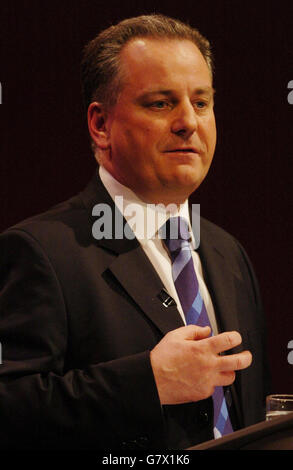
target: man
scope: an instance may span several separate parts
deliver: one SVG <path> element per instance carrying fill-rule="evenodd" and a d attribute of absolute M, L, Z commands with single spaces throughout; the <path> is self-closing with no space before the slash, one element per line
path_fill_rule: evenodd
<path fill-rule="evenodd" d="M 189 324 L 181 295 L 172 276 L 174 265 L 170 251 L 159 235 L 162 226 L 157 223 L 147 227 L 148 235 L 138 236 L 140 224 L 131 224 L 130 204 L 142 209 L 142 223 L 149 209 L 159 215 L 158 203 L 170 208 L 163 212 L 164 222 L 179 215 L 191 225 L 187 198 L 203 181 L 211 164 L 216 144 L 216 131 L 213 106 L 212 61 L 208 42 L 195 30 L 177 21 L 157 15 L 128 19 L 103 32 L 86 47 L 82 65 L 82 75 L 89 130 L 95 154 L 100 166 L 98 173 L 83 192 L 48 212 L 19 224 L 2 234 L 0 248 L 1 269 L 0 334 L 3 350 L 3 363 L 0 369 L 1 444 L 5 448 L 98 449 L 141 449 L 156 448 L 182 449 L 217 436 L 214 427 L 214 390 L 221 390 L 232 431 L 263 419 L 263 406 L 267 383 L 263 314 L 257 284 L 249 261 L 241 246 L 229 235 L 206 220 L 201 220 L 201 240 L 199 248 L 190 255 L 192 269 L 208 314 L 208 322 L 201 326 Z M 109 207 L 115 224 L 117 195 L 123 216 L 123 236 L 115 238 L 94 230 L 96 208 Z M 196 248 L 196 239 L 190 231 L 188 236 Z"/>

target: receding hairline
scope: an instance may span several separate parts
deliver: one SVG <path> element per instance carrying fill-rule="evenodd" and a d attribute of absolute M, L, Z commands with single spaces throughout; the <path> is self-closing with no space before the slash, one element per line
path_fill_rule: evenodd
<path fill-rule="evenodd" d="M 133 43 L 146 40 L 151 42 L 166 43 L 171 43 L 169 42 L 178 43 L 190 43 L 194 45 L 206 63 L 211 76 L 213 79 L 213 68 L 212 64 L 203 53 L 200 48 L 197 42 L 191 37 L 179 37 L 171 35 L 170 36 L 166 35 L 156 35 L 151 33 L 149 34 L 139 35 L 131 38 L 123 44 L 117 56 L 121 62 L 122 56 L 126 48 Z"/>
<path fill-rule="evenodd" d="M 104 97 L 103 102 L 110 100 L 112 102 L 113 94 L 119 85 L 119 81 L 117 75 L 122 76 L 119 72 L 120 54 L 129 43 L 135 40 L 142 39 L 150 39 L 160 41 L 170 40 L 183 41 L 190 41 L 198 48 L 206 63 L 213 82 L 214 68 L 213 56 L 210 43 L 198 30 L 187 23 L 185 23 L 180 20 L 160 14 L 150 14 L 126 19 L 101 31 L 98 35 L 85 46 L 82 62 L 82 82 L 84 102 L 86 109 L 94 95 Z M 96 60 L 99 65 L 95 65 L 94 60 Z"/>
<path fill-rule="evenodd" d="M 116 88 L 117 96 L 121 92 L 123 88 L 125 83 L 123 80 L 127 78 L 127 74 L 130 71 L 123 67 L 125 66 L 124 59 L 125 49 L 130 45 L 140 40 L 142 41 L 146 40 L 148 41 L 162 43 L 178 42 L 182 43 L 187 42 L 193 44 L 202 57 L 206 64 L 211 78 L 211 83 L 213 83 L 213 71 L 206 58 L 196 43 L 190 38 L 181 37 L 183 38 L 171 36 L 169 38 L 165 35 L 144 34 L 146 35 L 139 35 L 131 38 L 123 44 L 117 56 L 119 63 L 118 72 L 114 79 L 116 83 Z M 212 93 L 215 93 L 212 84 L 209 88 Z M 199 93 L 203 93 L 202 89 Z"/>

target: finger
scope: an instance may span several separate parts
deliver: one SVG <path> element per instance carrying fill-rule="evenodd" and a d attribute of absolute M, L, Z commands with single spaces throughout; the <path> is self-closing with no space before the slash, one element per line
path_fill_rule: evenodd
<path fill-rule="evenodd" d="M 240 353 L 224 356 L 219 356 L 218 359 L 217 369 L 223 372 L 227 371 L 232 371 L 241 370 L 246 368 L 250 366 L 252 362 L 252 354 L 248 351 L 243 351 Z"/>
<path fill-rule="evenodd" d="M 241 335 L 237 332 L 235 331 L 231 331 L 233 332 L 227 332 L 219 334 L 208 339 L 210 343 L 210 347 L 211 347 L 214 353 L 218 354 L 222 352 L 226 351 L 237 346 L 241 344 L 242 340 Z"/>
<path fill-rule="evenodd" d="M 175 334 L 178 339 L 193 340 L 198 340 L 206 338 L 211 334 L 211 328 L 207 326 L 208 327 L 200 327 L 196 325 L 189 325 L 187 326 L 181 327 L 177 329 L 170 332 L 170 334 L 174 335 L 175 337 Z"/>
<path fill-rule="evenodd" d="M 215 384 L 217 386 L 227 386 L 232 384 L 235 380 L 236 375 L 234 371 L 230 371 L 228 372 L 222 372 L 218 374 L 218 378 Z"/>

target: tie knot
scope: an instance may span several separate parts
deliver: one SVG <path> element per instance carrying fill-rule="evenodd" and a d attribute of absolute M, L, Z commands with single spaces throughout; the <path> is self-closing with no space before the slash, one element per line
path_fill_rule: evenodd
<path fill-rule="evenodd" d="M 160 237 L 163 241 L 167 247 L 170 253 L 173 254 L 184 248 L 189 250 L 189 242 L 191 239 L 188 223 L 186 219 L 182 217 L 172 217 L 167 220 L 167 222 L 160 228 L 159 233 Z"/>

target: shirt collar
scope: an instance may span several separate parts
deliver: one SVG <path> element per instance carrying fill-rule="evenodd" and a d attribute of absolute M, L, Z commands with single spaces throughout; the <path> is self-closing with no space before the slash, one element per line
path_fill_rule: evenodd
<path fill-rule="evenodd" d="M 191 244 L 194 248 L 195 244 L 194 237 L 191 228 L 188 204 L 188 199 L 178 207 L 176 204 L 169 204 L 167 207 L 162 204 L 153 204 L 144 202 L 130 189 L 119 182 L 102 166 L 99 166 L 99 173 L 101 180 L 111 197 L 131 228 L 135 235 L 143 246 L 150 240 L 158 237 L 158 231 L 162 225 L 166 222 L 169 217 L 173 217 L 180 216 L 185 218 L 188 222 L 191 235 Z"/>

